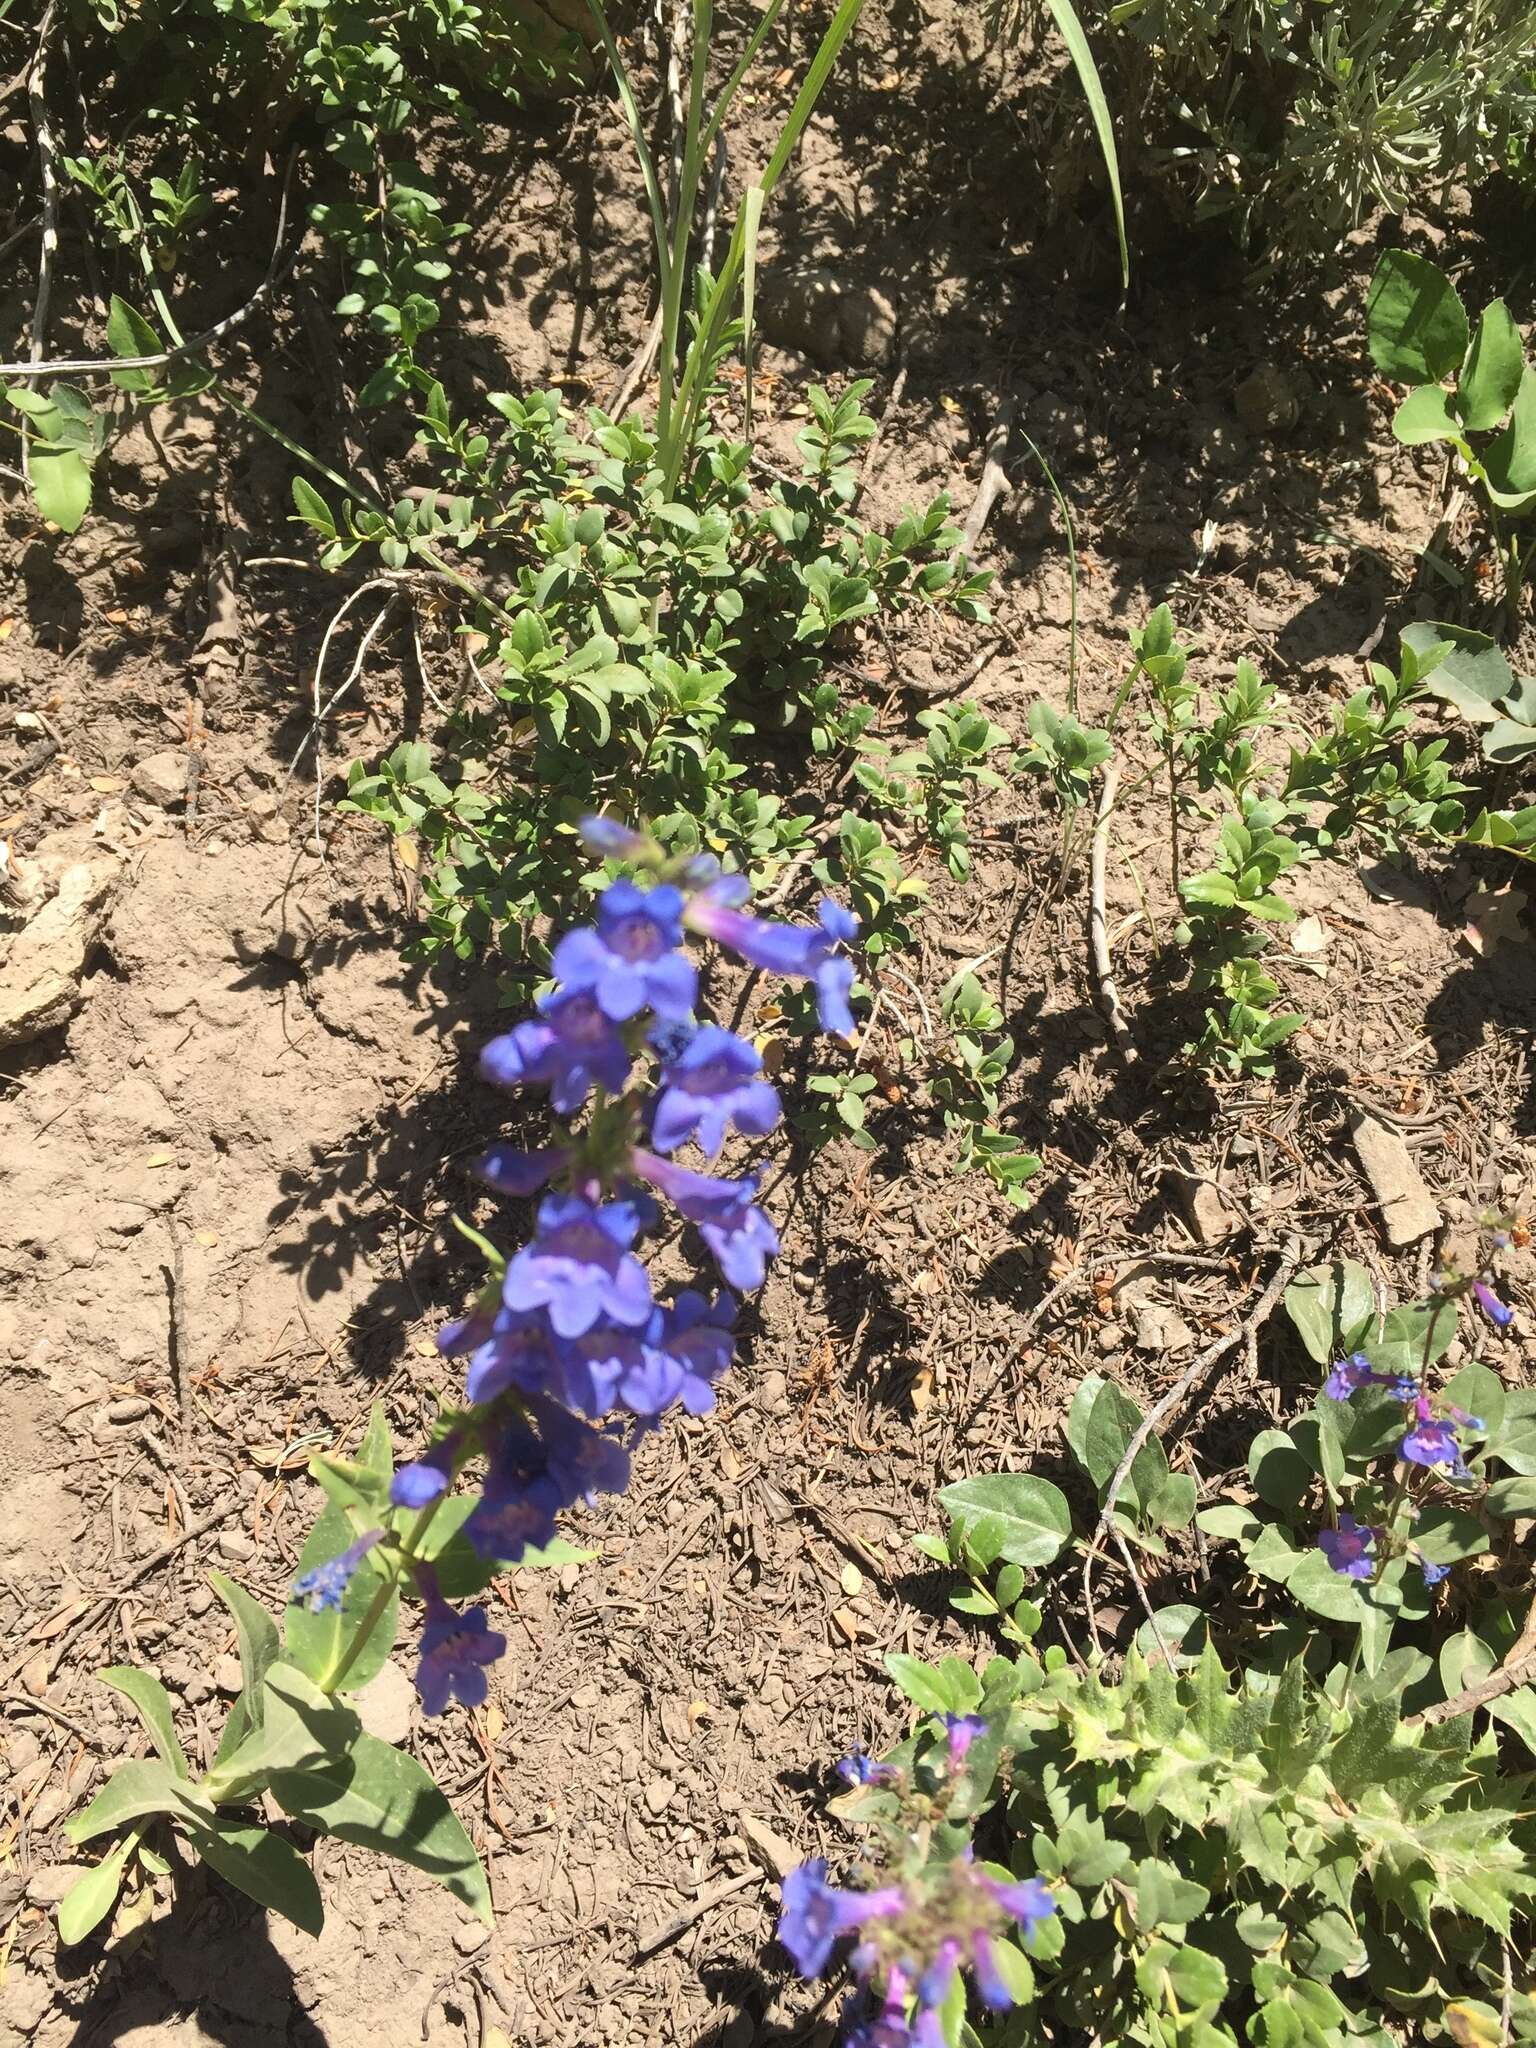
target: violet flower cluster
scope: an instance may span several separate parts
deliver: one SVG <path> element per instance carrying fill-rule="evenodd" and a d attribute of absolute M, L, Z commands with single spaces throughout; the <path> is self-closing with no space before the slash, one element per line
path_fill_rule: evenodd
<path fill-rule="evenodd" d="M 596 851 L 655 870 L 650 886 L 617 879 L 599 894 L 593 925 L 565 933 L 552 952 L 554 981 L 531 1017 L 484 1046 L 479 1071 L 499 1088 L 543 1087 L 556 1114 L 584 1120 L 538 1151 L 493 1144 L 476 1169 L 494 1191 L 539 1200 L 532 1240 L 508 1258 L 467 1317 L 439 1332 L 442 1353 L 467 1358 L 464 1408 L 447 1413 L 425 1455 L 395 1471 L 389 1498 L 398 1510 L 432 1511 L 468 1462 L 482 1459 L 485 1472 L 461 1532 L 485 1565 L 515 1564 L 550 1542 L 563 1509 L 627 1485 L 632 1443 L 676 1406 L 698 1415 L 714 1406 L 716 1383 L 733 1357 L 734 1290 L 756 1289 L 779 1246 L 773 1222 L 757 1202 L 757 1175 L 713 1176 L 674 1158 L 691 1141 L 712 1161 L 730 1134 L 758 1138 L 777 1126 L 781 1104 L 752 1043 L 697 1014 L 700 975 L 684 946 L 688 931 L 711 937 L 750 965 L 812 981 L 823 1028 L 851 1036 L 853 964 L 840 948 L 856 934 L 852 917 L 828 900 L 810 928 L 769 923 L 747 914 L 748 883 L 706 858 L 670 862 L 648 838 L 596 818 L 582 828 Z M 411 1564 L 426 1610 L 416 1684 L 427 1714 L 440 1714 L 453 1696 L 472 1706 L 487 1698 L 486 1669 L 506 1648 L 479 1605 L 458 1614 L 442 1596 L 430 1566 Z M 697 1229 L 725 1287 L 683 1288 L 659 1301 L 635 1247 L 660 1218 L 656 1194 Z M 339 1608 L 350 1576 L 378 1536 L 377 1531 L 296 1585 L 296 1597 Z"/>
<path fill-rule="evenodd" d="M 778 1938 L 803 1977 L 823 1976 L 844 1939 L 854 1943 L 847 1959 L 857 1987 L 844 2014 L 843 2048 L 943 2048 L 942 2010 L 962 1969 L 968 1970 L 980 1999 L 995 2012 L 1015 2003 L 998 1945 L 1016 1935 L 1029 1945 L 1039 1927 L 1057 1910 L 1049 1888 L 1038 1879 L 1012 1879 L 977 1864 L 969 1849 L 957 1857 L 865 1890 L 832 1885 L 825 1859 L 813 1859 L 790 1872 L 783 1883 Z M 967 1752 L 988 1725 L 977 1716 L 946 1715 L 942 1718 L 943 1748 L 929 1753 L 952 1777 L 962 1769 Z M 850 1786 L 902 1786 L 905 1773 L 856 1751 L 836 1768 Z"/>

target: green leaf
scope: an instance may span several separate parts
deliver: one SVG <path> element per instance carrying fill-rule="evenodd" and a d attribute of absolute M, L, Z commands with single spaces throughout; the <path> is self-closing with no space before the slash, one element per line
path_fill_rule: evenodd
<path fill-rule="evenodd" d="M 1472 630 L 1440 623 L 1415 621 L 1402 628 L 1401 641 L 1417 655 L 1424 656 L 1438 643 L 1448 649 L 1423 679 L 1426 691 L 1450 703 L 1473 723 L 1491 724 L 1497 716 L 1495 706 L 1509 693 L 1514 681 L 1507 659 L 1491 639 Z"/>
<path fill-rule="evenodd" d="M 1184 1529 L 1193 1521 L 1198 1498 L 1197 1482 L 1190 1474 L 1169 1472 L 1148 1503 L 1147 1512 L 1154 1525 L 1166 1530 Z"/>
<path fill-rule="evenodd" d="M 204 1780 L 205 1788 L 218 1804 L 240 1803 L 267 1786 L 275 1773 L 306 1769 L 324 1759 L 346 1754 L 361 1729 L 357 1714 L 319 1690 L 298 1666 L 280 1661 L 271 1666 L 262 1682 L 259 1723 Z"/>
<path fill-rule="evenodd" d="M 1288 1433 L 1271 1429 L 1260 1432 L 1251 1442 L 1248 1455 L 1248 1471 L 1260 1498 L 1283 1512 L 1294 1510 L 1309 1491 L 1317 1475 Z"/>
<path fill-rule="evenodd" d="M 1393 437 L 1403 445 L 1414 445 L 1447 440 L 1463 445 L 1462 424 L 1452 412 L 1448 392 L 1440 384 L 1424 384 L 1413 388 L 1398 407 L 1391 424 Z"/>
<path fill-rule="evenodd" d="M 1085 32 L 1069 0 L 1046 0 L 1077 73 L 1092 120 L 1110 186 L 1118 236 L 1122 286 L 1128 285 L 1130 273 L 1125 219 L 1117 155 L 1109 107 Z"/>
<path fill-rule="evenodd" d="M 91 501 L 92 484 L 90 467 L 76 449 L 43 450 L 33 446 L 29 460 L 32 489 L 39 512 L 44 518 L 68 533 L 77 532 Z"/>
<path fill-rule="evenodd" d="M 1449 1699 L 1489 1675 L 1498 1661 L 1495 1651 L 1470 1629 L 1464 1629 L 1446 1640 L 1439 1653 L 1438 1670 L 1445 1697 Z"/>
<path fill-rule="evenodd" d="M 1519 509 L 1536 491 L 1536 370 L 1528 365 L 1524 368 L 1508 426 L 1488 444 L 1481 457 L 1491 496 L 1502 509 Z"/>
<path fill-rule="evenodd" d="M 222 1572 L 210 1571 L 209 1581 L 236 1621 L 243 1690 L 232 1704 L 215 1758 L 216 1768 L 260 1721 L 262 1680 L 282 1653 L 282 1641 L 276 1623 L 262 1603 Z"/>
<path fill-rule="evenodd" d="M 1159 1635 L 1175 1669 L 1195 1663 L 1207 1639 L 1204 1615 L 1200 1609 L 1187 1604 L 1176 1604 L 1155 1609 L 1156 1633 L 1150 1619 L 1143 1621 L 1134 1638 L 1136 1647 L 1149 1662 L 1162 1660 Z"/>
<path fill-rule="evenodd" d="M 1026 1474 L 997 1474 L 972 1477 L 940 1490 L 938 1498 L 948 1513 L 958 1520 L 987 1514 L 1002 1518 L 1006 1533 L 998 1553 L 1004 1559 L 1027 1567 L 1051 1563 L 1069 1539 L 1071 1531 L 1070 1511 L 1065 1496 L 1051 1482 Z"/>
<path fill-rule="evenodd" d="M 1485 307 L 1479 319 L 1457 385 L 1457 401 L 1462 423 L 1469 431 L 1486 431 L 1497 426 L 1516 398 L 1524 365 L 1523 347 L 1519 330 L 1503 299 L 1494 299 Z"/>
<path fill-rule="evenodd" d="M 1289 1592 L 1311 1611 L 1331 1620 L 1361 1625 L 1366 1613 L 1362 1585 L 1333 1570 L 1320 1550 L 1313 1549 L 1302 1552 L 1286 1580 Z"/>
<path fill-rule="evenodd" d="M 365 1556 L 348 1584 L 340 1608 L 313 1612 L 301 1602 L 289 1602 L 284 1625 L 288 1657 L 321 1686 L 325 1686 L 371 1605 L 386 1572 L 376 1551 Z M 398 1622 L 399 1590 L 392 1593 L 345 1677 L 347 1691 L 359 1690 L 381 1669 L 394 1643 Z M 331 1503 L 322 1513 L 303 1548 L 295 1574 L 296 1578 L 340 1555 L 352 1543 L 355 1531 L 344 1510 Z"/>
<path fill-rule="evenodd" d="M 125 1865 L 137 1842 L 136 1831 L 125 1836 L 106 1856 L 79 1879 L 59 1904 L 57 1919 L 60 1940 L 67 1946 L 83 1940 L 112 1908 L 120 1888 Z"/>
<path fill-rule="evenodd" d="M 71 1817 L 65 1827 L 70 1840 L 78 1844 L 144 1815 L 171 1814 L 179 1820 L 208 1818 L 212 1805 L 203 1791 L 176 1774 L 167 1763 L 157 1758 L 132 1760 L 120 1765 L 108 1782 L 83 1811 Z"/>
<path fill-rule="evenodd" d="M 306 479 L 297 475 L 292 479 L 291 488 L 293 500 L 300 518 L 328 540 L 337 539 L 338 530 L 326 500 Z"/>
<path fill-rule="evenodd" d="M 99 1671 L 98 1678 L 130 1701 L 137 1711 L 159 1756 L 183 1779 L 190 1777 L 187 1761 L 175 1731 L 170 1697 L 160 1680 L 148 1672 L 131 1666 L 112 1666 Z"/>
<path fill-rule="evenodd" d="M 420 1764 L 394 1746 L 363 1733 L 356 1738 L 349 1753 L 303 1773 L 277 1775 L 270 1784 L 273 1795 L 286 1812 L 320 1830 L 407 1862 L 433 1877 L 489 1925 L 493 1919 L 487 1878 L 469 1837 L 442 1792 Z"/>
<path fill-rule="evenodd" d="M 308 1864 L 291 1845 L 265 1828 L 245 1826 L 222 1820 L 211 1826 L 187 1826 L 186 1831 L 191 1846 L 221 1876 L 266 1908 L 277 1912 L 311 1935 L 320 1935 L 324 1924 L 324 1911 L 317 1882 Z"/>
<path fill-rule="evenodd" d="M 1068 1441 L 1094 1483 L 1101 1502 L 1143 1416 L 1139 1407 L 1116 1383 L 1096 1374 L 1086 1375 L 1074 1398 L 1068 1421 Z M 1118 1498 L 1130 1509 L 1142 1512 L 1168 1479 L 1168 1464 L 1160 1442 L 1152 1436 L 1138 1453 Z"/>
<path fill-rule="evenodd" d="M 940 1713 L 954 1711 L 949 1692 L 939 1674 L 916 1658 L 902 1653 L 890 1652 L 884 1658 L 885 1668 L 895 1685 L 912 1703 L 925 1711 Z"/>
<path fill-rule="evenodd" d="M 121 357 L 158 355 L 164 352 L 164 345 L 154 329 L 122 298 L 112 295 L 106 331 L 108 345 L 113 355 Z M 112 381 L 122 389 L 142 395 L 155 389 L 160 372 L 148 367 L 111 372 Z"/>
<path fill-rule="evenodd" d="M 1145 1997 L 1156 2007 L 1178 2011 L 1187 2024 L 1192 2008 L 1217 2005 L 1226 1994 L 1227 1982 L 1225 1969 L 1215 1956 L 1190 1945 L 1176 1945 L 1160 1937 L 1152 1941 L 1136 1966 L 1136 1980 Z"/>
<path fill-rule="evenodd" d="M 1426 1366 L 1442 1357 L 1456 1334 L 1456 1314 L 1453 1306 L 1443 1304 L 1433 1311 L 1415 1306 L 1390 1310 L 1382 1319 L 1379 1333 L 1366 1336 L 1359 1346 L 1375 1371 L 1392 1376 L 1419 1377 Z"/>
<path fill-rule="evenodd" d="M 1532 1756 L 1536 1758 L 1536 1688 L 1526 1684 L 1488 1703 L 1488 1710 L 1491 1715 L 1516 1732 Z"/>
<path fill-rule="evenodd" d="M 1329 1365 L 1355 1348 L 1376 1311 L 1376 1296 L 1370 1274 L 1365 1267 L 1351 1260 L 1341 1260 L 1302 1271 L 1285 1291 L 1284 1305 L 1310 1356 L 1320 1365 Z"/>
<path fill-rule="evenodd" d="M 1489 1488 L 1484 1504 L 1488 1512 L 1498 1518 L 1507 1520 L 1528 1516 L 1536 1516 L 1536 1478 L 1526 1476 L 1495 1481 Z"/>
<path fill-rule="evenodd" d="M 1453 284 L 1432 261 L 1397 248 L 1384 253 L 1372 278 L 1366 305 L 1369 349 L 1378 370 L 1392 381 L 1415 384 L 1437 383 L 1458 369 L 1467 351 L 1469 336 L 1467 315 Z"/>
<path fill-rule="evenodd" d="M 1246 1545 L 1252 1543 L 1262 1531 L 1264 1524 L 1250 1509 L 1228 1501 L 1200 1511 L 1195 1518 L 1197 1526 L 1208 1535 Z"/>
<path fill-rule="evenodd" d="M 1477 1418 L 1489 1439 L 1496 1438 L 1503 1425 L 1506 1407 L 1506 1393 L 1502 1381 L 1488 1367 L 1470 1362 L 1458 1371 L 1443 1390 L 1446 1399 Z"/>

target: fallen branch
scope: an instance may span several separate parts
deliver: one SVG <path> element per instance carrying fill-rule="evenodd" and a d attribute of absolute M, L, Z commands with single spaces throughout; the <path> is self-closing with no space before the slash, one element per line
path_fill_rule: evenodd
<path fill-rule="evenodd" d="M 996 500 L 1012 487 L 1003 463 L 1011 432 L 1016 400 L 1011 392 L 1004 396 L 987 439 L 982 474 L 963 526 L 963 547 L 967 555 L 973 554 Z"/>
<path fill-rule="evenodd" d="M 1243 1321 L 1203 1350 L 1138 1424 L 1109 1483 L 1096 1527 L 1084 1559 L 1083 1578 L 1084 1605 L 1095 1649 L 1100 1640 L 1092 1586 L 1093 1567 L 1106 1537 L 1120 1535 L 1114 1524 L 1115 1505 L 1135 1461 L 1159 1423 L 1197 1381 L 1266 1320 L 1301 1261 L 1303 1249 L 1298 1240 L 1288 1240 L 1265 1289 Z"/>
<path fill-rule="evenodd" d="M 1532 1602 L 1520 1636 L 1497 1668 L 1452 1697 L 1404 1718 L 1404 1726 L 1433 1726 L 1458 1717 L 1500 1697 L 1536 1674 L 1536 1601 Z"/>
<path fill-rule="evenodd" d="M 684 1933 L 718 1905 L 751 1885 L 763 1883 L 764 1872 L 754 1869 L 702 1891 L 689 1906 L 649 1934 L 641 1937 L 631 1959 L 632 1966 L 639 1964 Z"/>
<path fill-rule="evenodd" d="M 1090 945 L 1103 1008 L 1120 1057 L 1128 1067 L 1136 1062 L 1137 1052 L 1111 970 L 1106 921 L 1106 875 L 1109 826 L 1119 786 L 1119 769 L 1112 761 L 1105 766 L 1101 797 L 1091 844 L 1090 873 Z"/>

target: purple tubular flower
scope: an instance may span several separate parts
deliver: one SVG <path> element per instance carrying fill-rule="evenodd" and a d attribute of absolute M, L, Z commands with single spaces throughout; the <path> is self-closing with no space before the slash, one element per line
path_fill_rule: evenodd
<path fill-rule="evenodd" d="M 906 1972 L 898 1966 L 891 1966 L 879 2008 L 858 2017 L 868 1994 L 849 2000 L 843 2016 L 847 2030 L 843 2037 L 843 2048 L 926 2048 L 930 2038 L 923 2029 L 928 2013 L 920 2014 L 916 2030 L 909 2028 L 905 2016 L 908 1981 Z M 942 2048 L 942 2030 L 934 2043 L 934 2048 Z"/>
<path fill-rule="evenodd" d="M 1332 1570 L 1356 1580 L 1370 1580 L 1374 1571 L 1374 1562 L 1368 1554 L 1372 1544 L 1381 1541 L 1382 1531 L 1374 1527 L 1359 1525 L 1351 1514 L 1341 1514 L 1336 1529 L 1322 1529 L 1315 1540 Z"/>
<path fill-rule="evenodd" d="M 901 1776 L 896 1766 L 876 1760 L 861 1749 L 856 1749 L 834 1766 L 837 1773 L 849 1787 L 860 1787 L 893 1782 Z"/>
<path fill-rule="evenodd" d="M 697 1225 L 727 1284 L 743 1292 L 753 1291 L 763 1283 L 768 1258 L 778 1255 L 779 1237 L 769 1217 L 753 1201 L 758 1183 L 755 1174 L 731 1181 L 698 1174 L 637 1147 L 633 1155 L 634 1169 L 668 1198 L 683 1217 Z"/>
<path fill-rule="evenodd" d="M 579 829 L 582 839 L 590 850 L 603 857 L 647 863 L 656 851 L 655 844 L 645 835 L 613 818 L 592 814 L 581 818 Z"/>
<path fill-rule="evenodd" d="M 802 1976 L 815 1979 L 825 1972 L 837 1942 L 873 1918 L 900 1914 L 907 1902 L 899 1886 L 861 1893 L 842 1890 L 827 1882 L 828 1864 L 818 1857 L 792 1870 L 783 1882 L 778 1938 Z"/>
<path fill-rule="evenodd" d="M 1419 1561 L 1424 1584 L 1427 1588 L 1436 1585 L 1450 1574 L 1452 1567 L 1448 1564 L 1437 1563 L 1420 1554 Z"/>
<path fill-rule="evenodd" d="M 569 1162 L 570 1150 L 566 1147 L 549 1147 L 527 1152 L 499 1141 L 490 1146 L 471 1169 L 477 1177 L 495 1192 L 514 1197 L 530 1197 L 546 1185 Z"/>
<path fill-rule="evenodd" d="M 1345 1401 L 1361 1386 L 1375 1382 L 1377 1378 L 1364 1354 L 1357 1351 L 1346 1359 L 1336 1362 L 1323 1384 L 1322 1393 L 1333 1400 Z"/>
<path fill-rule="evenodd" d="M 377 1529 L 364 1534 L 335 1558 L 300 1575 L 293 1583 L 292 1599 L 316 1613 L 326 1610 L 340 1611 L 347 1588 L 359 1564 L 381 1539 L 384 1531 Z"/>
<path fill-rule="evenodd" d="M 925 2008 L 941 2006 L 949 1993 L 963 1952 L 962 1943 L 956 1937 L 946 1937 L 918 1979 L 917 1996 L 920 2005 Z"/>
<path fill-rule="evenodd" d="M 761 1071 L 760 1055 L 749 1043 L 719 1025 L 704 1025 L 696 1032 L 683 1052 L 664 1068 L 653 1119 L 652 1142 L 659 1151 L 669 1154 L 694 1135 L 708 1157 L 717 1154 L 732 1123 L 743 1135 L 760 1136 L 772 1130 L 780 1119 L 778 1092 L 768 1082 L 755 1078 Z"/>
<path fill-rule="evenodd" d="M 421 1459 L 400 1467 L 395 1473 L 391 1482 L 390 1497 L 393 1505 L 409 1509 L 422 1509 L 437 1499 L 446 1491 L 452 1479 L 455 1462 L 460 1445 L 456 1435 L 447 1435 L 431 1446 Z"/>
<path fill-rule="evenodd" d="M 546 1309 L 555 1334 L 566 1338 L 580 1336 L 604 1318 L 631 1329 L 646 1323 L 653 1308 L 647 1271 L 629 1249 L 639 1231 L 640 1218 L 633 1203 L 596 1204 L 577 1195 L 551 1195 L 540 1205 L 536 1237 L 511 1260 L 503 1285 L 503 1301 L 512 1310 Z"/>
<path fill-rule="evenodd" d="M 999 1967 L 991 1938 L 984 1930 L 976 1930 L 972 1935 L 971 1956 L 973 1974 L 977 1990 L 983 2001 L 992 2011 L 1007 2010 L 1014 2002 L 1013 1995 Z"/>
<path fill-rule="evenodd" d="M 470 1315 L 444 1325 L 438 1332 L 435 1340 L 441 1356 L 452 1357 L 476 1350 L 489 1341 L 494 1331 L 500 1300 L 500 1287 L 494 1283 L 483 1291 Z"/>
<path fill-rule="evenodd" d="M 464 1535 L 484 1559 L 519 1562 L 528 1547 L 541 1548 L 554 1537 L 557 1515 L 573 1497 L 553 1474 L 544 1445 L 522 1421 L 508 1422 L 495 1444 L 482 1496 L 464 1523 Z"/>
<path fill-rule="evenodd" d="M 1417 1379 L 1410 1375 L 1403 1374 L 1390 1381 L 1394 1397 L 1406 1402 L 1417 1400 L 1420 1391 Z"/>
<path fill-rule="evenodd" d="M 561 1383 L 565 1366 L 565 1350 L 542 1313 L 514 1311 L 502 1308 L 495 1318 L 488 1336 L 471 1357 L 466 1379 L 466 1396 L 471 1405 L 480 1406 L 493 1401 L 513 1386 L 526 1393 L 541 1393 Z"/>
<path fill-rule="evenodd" d="M 1487 1285 L 1480 1281 L 1473 1281 L 1472 1290 L 1484 1312 L 1498 1329 L 1508 1328 L 1514 1320 L 1514 1310 L 1499 1299 Z"/>
<path fill-rule="evenodd" d="M 656 1310 L 643 1336 L 648 1363 L 661 1380 L 675 1380 L 675 1388 L 664 1405 L 679 1397 L 690 1414 L 705 1414 L 715 1406 L 714 1383 L 731 1363 L 734 1347 L 730 1331 L 736 1308 L 735 1298 L 723 1291 L 712 1301 L 694 1289 L 682 1290 L 671 1304 Z"/>
<path fill-rule="evenodd" d="M 976 1879 L 981 1886 L 1003 1910 L 1024 1927 L 1026 1943 L 1031 1939 L 1037 1926 L 1056 1912 L 1056 1903 L 1047 1886 L 1037 1878 L 1004 1883 L 982 1874 Z"/>
<path fill-rule="evenodd" d="M 533 1397 L 528 1404 L 539 1430 L 549 1471 L 569 1501 L 584 1499 L 591 1501 L 598 1492 L 623 1492 L 630 1477 L 630 1458 L 615 1438 L 589 1426 L 556 1402 Z"/>
<path fill-rule="evenodd" d="M 684 918 L 691 927 L 722 944 L 752 965 L 781 976 L 812 978 L 816 984 L 819 1016 L 824 1029 L 845 1036 L 852 1035 L 853 1023 L 847 1000 L 853 977 L 852 963 L 836 960 L 834 948 L 855 938 L 858 926 L 851 914 L 828 897 L 821 900 L 818 925 L 806 927 L 777 924 L 754 918 L 734 906 L 743 899 L 736 889 L 725 890 L 721 885 L 736 879 L 725 876 L 698 892 L 689 903 Z"/>
<path fill-rule="evenodd" d="M 963 1764 L 969 1749 L 975 1740 L 987 1731 L 987 1722 L 983 1718 L 972 1715 L 946 1714 L 941 1717 L 947 1735 L 949 1761 L 952 1768 L 958 1770 Z"/>
<path fill-rule="evenodd" d="M 554 973 L 565 990 L 590 994 L 606 1018 L 623 1024 L 648 1006 L 658 1017 L 680 1022 L 689 1018 L 697 997 L 698 972 L 681 950 L 683 894 L 669 883 L 644 891 L 629 880 L 612 883 L 599 897 L 596 929 L 580 928 L 564 935 L 551 956 Z"/>
<path fill-rule="evenodd" d="M 506 1653 L 506 1638 L 488 1627 L 484 1608 L 477 1606 L 460 1615 L 439 1598 L 428 1598 L 416 1684 L 426 1715 L 440 1716 L 454 1695 L 466 1706 L 483 1705 L 489 1693 L 485 1668 Z"/>
<path fill-rule="evenodd" d="M 539 1002 L 540 1017 L 517 1024 L 511 1032 L 487 1042 L 479 1058 L 480 1077 L 495 1086 L 549 1085 L 553 1108 L 563 1116 L 578 1111 L 595 1085 L 614 1095 L 623 1091 L 633 1061 L 624 1037 L 590 993 L 578 990 L 557 993 Z"/>
<path fill-rule="evenodd" d="M 1421 1394 L 1415 1401 L 1415 1421 L 1402 1440 L 1399 1453 L 1405 1461 L 1428 1466 L 1447 1465 L 1454 1474 L 1466 1470 L 1460 1446 L 1451 1424 L 1434 1419 L 1429 1400 Z"/>

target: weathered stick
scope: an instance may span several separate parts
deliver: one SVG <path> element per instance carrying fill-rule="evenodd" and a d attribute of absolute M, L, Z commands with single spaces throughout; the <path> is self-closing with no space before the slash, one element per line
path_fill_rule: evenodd
<path fill-rule="evenodd" d="M 1105 767 L 1101 797 L 1091 844 L 1090 873 L 1090 945 L 1103 1008 L 1122 1062 L 1129 1066 L 1136 1062 L 1137 1052 L 1111 970 L 1106 917 L 1106 875 L 1109 828 L 1119 784 L 1119 769 L 1112 760 Z"/>

